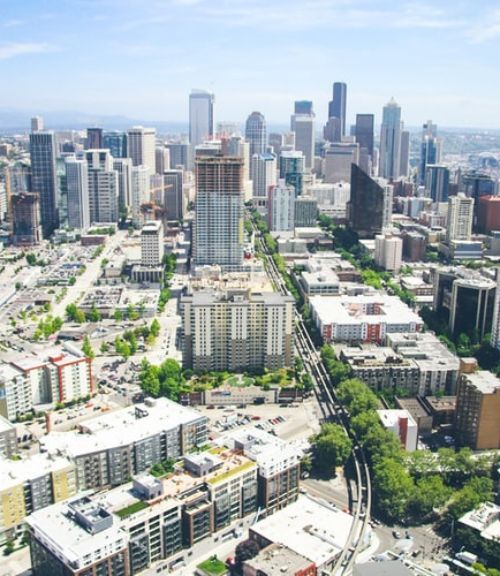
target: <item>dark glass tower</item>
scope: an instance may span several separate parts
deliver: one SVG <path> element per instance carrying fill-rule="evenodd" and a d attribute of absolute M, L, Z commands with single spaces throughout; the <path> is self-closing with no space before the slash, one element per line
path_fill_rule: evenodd
<path fill-rule="evenodd" d="M 102 128 L 87 128 L 87 134 L 86 149 L 103 149 L 103 132 Z"/>
<path fill-rule="evenodd" d="M 367 151 L 370 157 L 373 157 L 374 139 L 374 114 L 356 114 L 355 137 L 356 141 L 359 145 L 360 149 L 365 148 Z"/>
<path fill-rule="evenodd" d="M 353 230 L 362 238 L 372 238 L 383 230 L 384 222 L 384 210 L 386 195 L 386 190 L 382 187 L 356 165 L 352 163 L 351 168 L 351 196 L 348 205 L 348 212 L 349 226 Z"/>
<path fill-rule="evenodd" d="M 56 194 L 56 162 L 55 141 L 54 134 L 49 132 L 37 132 L 30 134 L 30 149 L 32 176 L 32 192 L 38 193 L 40 201 L 40 212 L 43 238 L 49 238 L 53 232 L 58 226 L 58 216 Z"/>
<path fill-rule="evenodd" d="M 301 101 L 295 101 L 294 108 L 294 113 L 296 114 L 300 114 L 313 115 L 313 102 L 311 101 L 303 100 Z"/>
<path fill-rule="evenodd" d="M 334 136 L 337 138 L 333 141 L 341 141 L 342 136 L 345 136 L 346 120 L 346 110 L 347 84 L 340 82 L 335 82 L 333 85 L 333 99 L 329 102 L 328 117 L 331 118 L 338 118 L 340 121 L 339 132 Z"/>

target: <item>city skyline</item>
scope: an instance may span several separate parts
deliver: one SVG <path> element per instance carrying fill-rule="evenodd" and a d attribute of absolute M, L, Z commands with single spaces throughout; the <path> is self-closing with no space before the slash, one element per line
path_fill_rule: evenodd
<path fill-rule="evenodd" d="M 286 124 L 296 99 L 313 100 L 317 129 L 325 122 L 333 82 L 344 82 L 348 85 L 347 125 L 354 123 L 356 113 L 374 113 L 379 126 L 382 108 L 392 95 L 400 103 L 407 126 L 417 126 L 430 117 L 441 126 L 500 128 L 500 114 L 494 97 L 500 87 L 500 78 L 494 74 L 496 48 L 500 39 L 500 11 L 493 0 L 484 0 L 480 13 L 471 1 L 452 3 L 446 0 L 437 7 L 424 2 L 345 0 L 276 1 L 272 3 L 235 1 L 175 0 L 145 4 L 134 0 L 77 0 L 62 4 L 49 0 L 41 7 L 33 0 L 17 5 L 0 0 L 3 16 L 0 46 L 0 69 L 7 89 L 1 106 L 36 112 L 72 110 L 103 115 L 121 115 L 148 120 L 186 122 L 188 118 L 188 95 L 192 88 L 202 88 L 216 94 L 216 119 L 243 122 L 251 111 L 259 109 L 270 123 Z"/>

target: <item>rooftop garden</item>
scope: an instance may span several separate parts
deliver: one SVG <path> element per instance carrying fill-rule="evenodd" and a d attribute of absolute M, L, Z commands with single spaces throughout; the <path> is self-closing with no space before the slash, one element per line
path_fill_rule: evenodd
<path fill-rule="evenodd" d="M 226 565 L 214 555 L 197 566 L 198 570 L 202 572 L 207 576 L 221 576 L 228 573 Z"/>
<path fill-rule="evenodd" d="M 148 507 L 148 503 L 143 501 L 137 501 L 132 504 L 126 507 L 119 510 L 115 511 L 115 514 L 120 517 L 121 520 Z"/>

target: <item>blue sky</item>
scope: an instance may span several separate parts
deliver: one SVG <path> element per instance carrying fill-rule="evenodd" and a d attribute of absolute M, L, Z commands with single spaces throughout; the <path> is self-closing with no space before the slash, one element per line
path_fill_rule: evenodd
<path fill-rule="evenodd" d="M 393 95 L 402 107 L 402 116 L 408 125 L 418 125 L 428 118 L 443 126 L 468 126 L 500 128 L 500 5 L 498 0 L 187 0 L 0 0 L 0 106 L 30 110 L 75 110 L 99 114 L 123 114 L 137 118 L 176 121 L 186 121 L 190 88 L 208 88 L 216 93 L 216 120 L 243 121 L 252 110 L 260 110 L 271 123 L 287 122 L 295 99 L 313 99 L 319 123 L 324 121 L 333 80 L 348 83 L 348 115 L 351 122 L 356 112 L 374 112 L 379 123 L 383 104 Z"/>

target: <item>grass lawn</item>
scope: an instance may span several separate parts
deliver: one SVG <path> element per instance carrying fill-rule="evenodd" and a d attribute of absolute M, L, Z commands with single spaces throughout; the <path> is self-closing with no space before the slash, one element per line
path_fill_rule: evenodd
<path fill-rule="evenodd" d="M 221 576 L 227 573 L 227 569 L 224 563 L 217 558 L 216 557 L 212 557 L 203 562 L 196 567 L 203 571 L 208 576 Z"/>
<path fill-rule="evenodd" d="M 147 503 L 143 501 L 138 501 L 122 509 L 114 512 L 122 519 L 127 517 L 135 513 L 148 507 Z"/>

